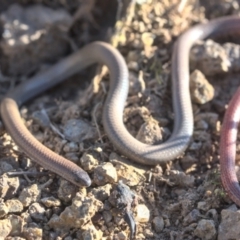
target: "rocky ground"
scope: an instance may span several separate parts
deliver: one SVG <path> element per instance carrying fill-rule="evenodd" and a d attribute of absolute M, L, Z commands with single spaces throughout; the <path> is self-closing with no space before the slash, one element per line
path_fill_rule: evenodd
<path fill-rule="evenodd" d="M 21 108 L 21 113 L 25 124 L 37 139 L 49 148 L 78 164 L 89 173 L 93 181 L 92 186 L 86 189 L 79 189 L 62 178 L 47 171 L 27 157 L 15 144 L 2 125 L 0 143 L 0 239 L 62 239 L 66 240 L 81 239 L 109 239 L 120 240 L 129 239 L 135 227 L 132 223 L 131 213 L 136 223 L 135 239 L 185 240 L 189 239 L 220 240 L 240 239 L 240 213 L 236 205 L 229 199 L 221 185 L 219 169 L 219 140 L 221 126 L 225 110 L 239 83 L 239 74 L 240 68 L 238 39 L 228 38 L 226 43 L 217 43 L 211 40 L 198 42 L 191 51 L 191 79 L 190 88 L 193 106 L 195 127 L 192 140 L 184 155 L 171 162 L 151 168 L 133 163 L 114 148 L 104 132 L 101 118 L 102 108 L 109 84 L 107 70 L 103 67 L 92 68 L 75 76 Z M 49 67 L 56 61 L 96 38 L 109 40 L 125 57 L 129 69 L 130 79 L 129 95 L 124 113 L 124 122 L 131 134 L 141 141 L 150 144 L 163 142 L 171 135 L 174 119 L 171 96 L 171 56 L 174 42 L 182 32 L 197 23 L 226 15 L 239 14 L 239 2 L 228 0 L 215 1 L 180 0 L 140 0 L 130 3 L 125 17 L 121 18 L 122 1 L 118 1 L 117 22 L 113 32 L 111 27 L 100 28 L 95 17 L 98 11 L 93 0 L 86 5 L 81 1 L 81 7 L 77 9 L 79 1 L 75 0 L 67 1 L 30 0 L 17 2 L 25 5 L 15 5 L 16 1 L 3 1 L 0 17 L 2 36 L 0 47 L 1 74 L 0 79 L 0 96 L 34 74 Z M 236 160 L 238 164 L 239 154 Z"/>

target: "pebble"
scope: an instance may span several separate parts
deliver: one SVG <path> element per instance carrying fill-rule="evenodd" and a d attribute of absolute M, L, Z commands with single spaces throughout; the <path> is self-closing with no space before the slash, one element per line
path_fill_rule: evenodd
<path fill-rule="evenodd" d="M 186 215 L 183 220 L 183 225 L 186 226 L 192 223 L 194 223 L 198 221 L 200 219 L 201 215 L 198 209 L 194 209 Z"/>
<path fill-rule="evenodd" d="M 35 110 L 32 114 L 32 119 L 39 125 L 44 129 L 46 128 L 50 128 L 51 124 L 51 122 L 46 111 L 43 108 L 42 110 L 36 111 Z M 42 136 L 40 134 L 39 137 L 41 141 Z"/>
<path fill-rule="evenodd" d="M 221 220 L 220 224 L 218 228 L 218 240 L 224 240 L 239 239 L 240 233 L 240 211 L 234 211 L 230 209 L 223 209 L 221 212 Z"/>
<path fill-rule="evenodd" d="M 127 160 L 127 159 L 121 157 L 115 153 L 111 153 L 109 157 L 110 162 L 115 166 L 117 172 L 118 178 L 118 179 L 123 181 L 126 185 L 131 186 L 136 186 L 146 181 L 145 172 L 146 174 L 146 169 L 145 167 Z"/>
<path fill-rule="evenodd" d="M 23 212 L 21 213 L 21 217 L 25 223 L 30 223 L 34 220 L 32 220 L 28 211 Z"/>
<path fill-rule="evenodd" d="M 126 185 L 121 181 L 119 181 L 117 185 L 114 186 L 114 190 L 112 191 L 110 196 L 108 199 L 108 200 L 111 204 L 111 205 L 115 207 L 122 212 L 126 211 L 125 210 L 129 211 L 131 207 L 132 207 L 137 204 L 137 197 L 135 193 Z"/>
<path fill-rule="evenodd" d="M 230 62 L 230 71 L 233 72 L 238 72 L 240 69 L 239 57 L 240 47 L 238 44 L 230 43 L 225 43 L 223 46 L 223 47 Z"/>
<path fill-rule="evenodd" d="M 55 198 L 56 197 L 51 196 L 50 197 L 46 197 L 41 199 L 41 201 L 45 206 L 49 208 L 52 207 L 56 207 L 61 206 L 61 202 L 60 200 Z"/>
<path fill-rule="evenodd" d="M 28 211 L 32 219 L 38 222 L 42 221 L 46 221 L 45 212 L 45 208 L 41 205 L 38 203 L 34 203 L 29 206 Z"/>
<path fill-rule="evenodd" d="M 139 66 L 137 62 L 135 61 L 130 61 L 129 63 L 128 61 L 127 67 L 128 65 L 128 69 L 133 71 L 138 72 L 139 70 Z"/>
<path fill-rule="evenodd" d="M 169 178 L 171 182 L 173 182 L 177 185 L 183 187 L 190 187 L 194 185 L 195 180 L 194 176 L 191 175 L 187 175 L 183 172 L 181 172 L 177 170 L 170 170 L 169 173 Z"/>
<path fill-rule="evenodd" d="M 148 121 L 142 124 L 137 134 L 136 139 L 142 142 L 150 145 L 154 144 L 163 140 L 162 132 L 160 127 L 159 126 L 158 122 L 152 118 L 151 117 Z"/>
<path fill-rule="evenodd" d="M 113 217 L 110 211 L 103 211 L 102 215 L 103 213 L 103 218 L 106 223 L 109 223 L 112 219 Z"/>
<path fill-rule="evenodd" d="M 20 185 L 19 178 L 17 177 L 13 177 L 9 178 L 9 177 L 5 175 L 1 175 L 3 176 L 0 176 L 0 197 L 3 198 L 11 198 L 15 196 Z"/>
<path fill-rule="evenodd" d="M 219 44 L 209 39 L 209 40 L 199 43 L 194 45 L 190 53 L 190 57 L 191 69 L 198 69 L 203 72 L 206 76 L 213 76 L 218 74 L 222 74 L 228 72 L 231 64 L 229 60 L 226 52 L 224 48 Z"/>
<path fill-rule="evenodd" d="M 8 172 L 14 169 L 12 165 L 4 161 L 1 161 L 0 164 L 0 170 L 3 174 L 4 173 Z"/>
<path fill-rule="evenodd" d="M 116 169 L 113 165 L 112 163 L 108 162 L 104 163 L 103 163 L 95 168 L 94 171 L 94 176 L 93 180 L 98 186 L 100 185 L 104 185 L 108 183 L 114 183 L 116 182 L 118 178 Z"/>
<path fill-rule="evenodd" d="M 218 213 L 216 209 L 211 209 L 206 213 L 206 217 L 210 218 L 214 220 L 216 226 L 220 225 L 219 224 L 219 217 Z"/>
<path fill-rule="evenodd" d="M 80 162 L 83 169 L 86 171 L 92 172 L 95 168 L 97 165 L 98 167 L 99 162 L 93 155 L 86 153 L 85 152 L 81 158 L 80 157 Z"/>
<path fill-rule="evenodd" d="M 4 217 L 9 211 L 8 207 L 6 205 L 3 200 L 4 199 L 0 199 L 0 218 Z"/>
<path fill-rule="evenodd" d="M 194 232 L 194 235 L 200 238 L 200 239 L 209 240 L 215 239 L 216 235 L 216 230 L 215 225 L 213 220 L 207 220 L 203 219 L 199 221 L 197 226 Z"/>
<path fill-rule="evenodd" d="M 69 142 L 65 144 L 63 148 L 63 150 L 65 153 L 74 152 L 78 152 L 79 151 L 79 147 L 77 143 L 73 142 Z"/>
<path fill-rule="evenodd" d="M 132 71 L 130 71 L 129 74 L 129 92 L 131 93 L 131 97 L 129 99 L 128 97 L 128 102 L 131 103 L 138 103 L 140 99 L 139 98 L 139 93 L 143 92 L 145 88 L 145 84 L 144 79 L 139 77 L 137 74 Z M 128 107 L 130 108 L 125 108 L 125 113 L 124 115 L 133 109 L 135 108 L 133 107 Z M 127 116 L 128 118 L 128 113 Z"/>
<path fill-rule="evenodd" d="M 94 225 L 90 224 L 86 225 L 85 228 L 86 230 L 83 231 L 82 236 L 82 240 L 102 240 L 102 235 L 103 235 L 102 231 L 96 229 Z"/>
<path fill-rule="evenodd" d="M 197 208 L 204 211 L 208 211 L 210 207 L 209 203 L 208 205 L 207 202 L 203 201 L 200 201 L 199 203 L 198 201 Z"/>
<path fill-rule="evenodd" d="M 96 212 L 103 208 L 103 203 L 98 200 L 93 197 L 94 196 L 90 197 L 84 196 L 79 193 L 77 193 L 75 198 L 73 198 L 71 206 L 66 207 L 64 211 L 59 215 L 61 216 L 53 215 L 52 218 L 49 220 L 48 225 L 52 228 L 59 228 L 63 227 L 67 229 L 74 228 L 81 228 L 84 224 L 88 223 Z"/>
<path fill-rule="evenodd" d="M 114 236 L 114 239 L 119 240 L 127 240 L 128 238 L 126 233 L 122 231 L 120 232 Z"/>
<path fill-rule="evenodd" d="M 43 238 L 43 229 L 38 227 L 27 227 L 29 228 L 24 228 L 23 230 L 23 234 L 26 239 L 29 240 L 42 240 Z"/>
<path fill-rule="evenodd" d="M 192 167 L 196 164 L 197 164 L 198 160 L 194 157 L 190 155 L 185 155 L 184 157 L 180 159 L 181 167 L 184 169 L 182 170 L 186 170 Z"/>
<path fill-rule="evenodd" d="M 213 129 L 216 129 L 216 125 L 219 119 L 219 115 L 217 113 L 209 112 L 204 112 L 206 113 L 201 113 L 195 116 L 195 121 L 197 121 L 197 122 L 201 120 L 204 121 L 206 121 L 209 126 Z"/>
<path fill-rule="evenodd" d="M 154 41 L 155 35 L 149 32 L 145 32 L 141 35 L 141 39 L 145 47 L 146 46 L 150 46 L 152 45 Z"/>
<path fill-rule="evenodd" d="M 12 228 L 10 235 L 13 236 L 17 236 L 21 235 L 22 231 L 23 231 L 23 227 L 25 223 L 23 219 L 19 216 L 15 215 L 9 215 L 8 218 L 10 220 Z"/>
<path fill-rule="evenodd" d="M 195 70 L 190 76 L 190 90 L 193 102 L 200 104 L 204 104 L 212 100 L 214 96 L 214 90 L 213 86 L 209 83 L 205 77 L 199 70 Z"/>
<path fill-rule="evenodd" d="M 67 121 L 66 122 L 63 128 L 64 135 L 66 139 L 72 142 L 79 143 L 80 143 L 84 140 L 93 139 L 96 135 L 96 130 L 87 122 L 80 119 L 71 119 Z"/>
<path fill-rule="evenodd" d="M 57 192 L 58 196 L 58 198 L 64 202 L 65 203 L 66 203 L 70 202 L 75 195 L 77 191 L 76 187 L 72 184 L 64 179 L 61 179 L 60 181 L 60 185 Z"/>
<path fill-rule="evenodd" d="M 0 239 L 4 240 L 10 233 L 12 229 L 12 227 L 11 223 L 9 219 L 2 219 L 4 220 L 0 220 Z"/>
<path fill-rule="evenodd" d="M 193 141 L 190 145 L 188 149 L 188 150 L 195 151 L 196 152 L 200 150 L 202 146 L 202 142 L 197 142 Z"/>
<path fill-rule="evenodd" d="M 8 209 L 8 212 L 11 213 L 17 213 L 22 212 L 23 208 L 23 204 L 17 199 L 10 199 L 5 202 L 5 203 Z"/>
<path fill-rule="evenodd" d="M 64 240 L 72 240 L 74 239 L 70 236 L 66 236 L 68 237 L 64 237 Z"/>
<path fill-rule="evenodd" d="M 152 220 L 154 231 L 155 229 L 156 233 L 158 233 L 162 232 L 162 231 L 164 227 L 164 221 L 162 217 L 160 216 L 156 216 L 158 217 L 154 217 L 154 219 Z"/>
<path fill-rule="evenodd" d="M 200 119 L 200 120 L 196 122 L 195 127 L 196 130 L 207 130 L 209 127 L 208 123 L 204 120 Z"/>
<path fill-rule="evenodd" d="M 40 199 L 41 194 L 41 190 L 36 183 L 32 185 L 23 189 L 19 196 L 19 199 L 20 201 L 23 205 L 25 207 L 29 206 L 30 204 L 34 202 L 38 202 Z"/>
<path fill-rule="evenodd" d="M 92 189 L 92 193 L 96 199 L 97 199 L 103 202 L 108 199 L 109 195 L 110 197 L 110 192 L 112 188 L 112 185 L 110 184 L 106 184 L 106 185 L 95 188 Z"/>
<path fill-rule="evenodd" d="M 136 210 L 136 215 L 135 220 L 141 223 L 144 223 L 149 222 L 150 216 L 150 212 L 148 208 L 147 209 L 146 205 L 142 204 L 138 204 L 140 205 L 137 205 Z"/>

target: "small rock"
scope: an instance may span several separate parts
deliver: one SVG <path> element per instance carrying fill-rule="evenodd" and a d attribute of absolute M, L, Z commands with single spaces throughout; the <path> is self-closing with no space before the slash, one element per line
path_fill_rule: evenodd
<path fill-rule="evenodd" d="M 66 236 L 68 237 L 64 237 L 64 240 L 72 240 L 74 239 L 70 236 Z"/>
<path fill-rule="evenodd" d="M 182 170 L 186 170 L 193 167 L 198 161 L 196 158 L 190 155 L 185 155 L 181 160 L 180 158 L 181 167 L 184 169 Z"/>
<path fill-rule="evenodd" d="M 120 232 L 116 235 L 114 239 L 119 240 L 127 240 L 128 238 L 127 234 L 124 232 L 122 231 Z"/>
<path fill-rule="evenodd" d="M 69 119 L 65 124 L 63 129 L 64 131 L 64 135 L 66 139 L 72 142 L 81 143 L 83 140 L 92 139 L 96 136 L 96 130 L 88 123 L 87 122 L 80 119 Z"/>
<path fill-rule="evenodd" d="M 30 186 L 23 189 L 19 196 L 19 199 L 20 201 L 23 205 L 25 207 L 29 206 L 31 203 L 36 202 L 40 200 L 41 192 L 41 191 L 37 184 L 34 184 Z"/>
<path fill-rule="evenodd" d="M 9 219 L 2 219 L 4 220 L 0 220 L 0 237 L 1 239 L 5 239 L 10 233 L 12 229 L 12 227 L 11 223 Z"/>
<path fill-rule="evenodd" d="M 3 161 L 1 162 L 0 163 L 0 169 L 2 172 L 3 173 L 9 172 L 9 171 L 13 170 L 13 166 L 10 164 L 4 161 Z"/>
<path fill-rule="evenodd" d="M 210 142 L 211 136 L 208 132 L 204 131 L 199 131 L 201 130 L 197 131 L 198 130 L 194 131 L 193 135 L 193 139 L 196 141 L 203 142 Z"/>
<path fill-rule="evenodd" d="M 199 70 L 196 70 L 191 74 L 190 79 L 190 89 L 192 98 L 194 102 L 200 104 L 204 104 L 212 100 L 214 96 L 214 90 L 213 86 L 209 83 L 205 77 Z"/>
<path fill-rule="evenodd" d="M 200 218 L 201 215 L 198 209 L 193 209 L 190 213 L 186 214 L 188 215 L 184 217 L 183 221 L 183 225 L 186 226 L 192 223 L 197 222 Z"/>
<path fill-rule="evenodd" d="M 158 233 L 159 233 L 163 230 L 164 226 L 164 221 L 162 217 L 158 216 L 156 217 L 152 220 L 154 230 Z"/>
<path fill-rule="evenodd" d="M 154 144 L 163 140 L 163 138 L 162 134 L 161 129 L 159 126 L 158 122 L 152 118 L 150 118 L 147 122 L 143 123 L 140 128 L 136 137 L 136 139 L 142 142 L 150 145 Z"/>
<path fill-rule="evenodd" d="M 213 220 L 207 220 L 203 219 L 199 221 L 197 227 L 194 232 L 194 235 L 202 239 L 206 240 L 210 240 L 215 239 L 216 235 L 216 230 L 215 225 Z"/>
<path fill-rule="evenodd" d="M 84 170 L 87 171 L 88 171 L 92 172 L 98 164 L 99 163 L 98 160 L 91 155 L 86 153 L 84 153 L 80 160 L 81 165 Z"/>
<path fill-rule="evenodd" d="M 118 177 L 117 178 L 117 173 L 115 168 L 112 163 L 108 162 L 106 163 L 104 163 L 95 168 L 94 173 L 94 182 L 98 185 L 104 185 L 108 183 L 114 183 L 116 182 Z"/>
<path fill-rule="evenodd" d="M 188 150 L 195 151 L 195 152 L 200 150 L 202 146 L 202 142 L 197 142 L 193 141 L 190 145 L 188 149 Z"/>
<path fill-rule="evenodd" d="M 106 223 L 108 223 L 112 220 L 113 216 L 112 216 L 111 212 L 107 211 L 103 211 L 103 218 Z"/>
<path fill-rule="evenodd" d="M 51 196 L 50 197 L 46 197 L 41 199 L 41 201 L 45 206 L 49 208 L 52 207 L 56 207 L 61 206 L 61 204 L 60 200 L 57 199 Z"/>
<path fill-rule="evenodd" d="M 223 209 L 221 212 L 221 221 L 218 230 L 218 240 L 224 240 L 239 239 L 240 233 L 240 227 L 239 229 L 240 223 L 240 211 L 234 211 L 226 209 Z"/>
<path fill-rule="evenodd" d="M 12 177 L 10 178 L 4 174 L 5 175 L 0 176 L 0 197 L 3 198 L 11 198 L 15 196 L 20 185 L 19 178 L 17 177 Z"/>
<path fill-rule="evenodd" d="M 187 175 L 183 172 L 182 172 L 175 170 L 170 170 L 169 173 L 169 178 L 171 182 L 173 182 L 179 186 L 184 187 L 190 187 L 194 185 L 195 180 L 194 176 L 188 175 Z"/>
<path fill-rule="evenodd" d="M 63 148 L 63 151 L 66 153 L 71 152 L 75 152 L 79 151 L 79 147 L 77 143 L 73 142 L 71 142 L 66 144 L 65 144 Z"/>
<path fill-rule="evenodd" d="M 219 119 L 219 115 L 215 113 L 211 112 L 204 112 L 206 113 L 201 113 L 195 116 L 195 121 L 206 121 L 210 128 L 214 129 L 215 130 L 216 130 L 216 126 Z"/>
<path fill-rule="evenodd" d="M 140 77 L 135 73 L 131 71 L 129 73 L 129 94 L 130 92 L 132 96 L 130 99 L 128 98 L 129 103 L 138 103 L 140 99 L 139 98 L 139 93 L 144 91 L 145 87 L 145 83 L 143 77 L 142 78 Z M 134 111 L 136 111 L 134 107 L 126 107 L 124 111 L 124 119 L 125 117 L 128 119 Z M 139 115 L 141 115 L 141 108 L 138 107 Z M 126 119 L 123 120 L 127 121 L 126 120 Z M 144 108 L 143 106 L 142 108 Z M 140 76 L 140 73 L 139 74 Z"/>
<path fill-rule="evenodd" d="M 48 116 L 48 115 L 44 109 L 43 109 L 39 111 L 34 111 L 32 114 L 32 119 L 39 125 L 43 128 L 50 128 L 51 124 L 51 122 Z M 39 135 L 40 139 L 42 136 Z"/>
<path fill-rule="evenodd" d="M 216 209 L 210 209 L 206 214 L 205 216 L 209 218 L 214 220 L 216 226 L 220 225 L 219 224 L 219 218 L 218 213 Z"/>
<path fill-rule="evenodd" d="M 62 179 L 60 180 L 60 184 L 57 194 L 58 194 L 58 198 L 64 202 L 65 203 L 66 203 L 70 202 L 75 195 L 77 191 L 76 187 L 72 184 L 64 179 Z"/>
<path fill-rule="evenodd" d="M 227 209 L 227 210 L 235 212 L 238 210 L 238 206 L 237 208 L 236 204 L 231 204 Z"/>
<path fill-rule="evenodd" d="M 64 211 L 58 216 L 54 215 L 47 224 L 52 228 L 58 228 L 63 227 L 68 229 L 73 228 L 80 228 L 85 224 L 90 221 L 94 214 L 100 210 L 103 206 L 101 202 L 97 200 L 93 197 L 88 197 L 84 196 L 79 193 L 78 192 L 76 196 L 72 201 L 72 205 L 68 207 L 66 207 Z"/>
<path fill-rule="evenodd" d="M 150 212 L 148 208 L 147 209 L 146 205 L 142 204 L 138 204 L 140 205 L 137 205 L 136 210 L 137 214 L 136 212 L 136 218 L 135 216 L 136 221 L 141 222 L 139 223 L 144 223 L 149 222 L 150 216 Z"/>
<path fill-rule="evenodd" d="M 207 202 L 203 201 L 200 202 L 198 202 L 197 208 L 204 211 L 208 211 L 210 207 L 209 203 L 208 205 Z"/>
<path fill-rule="evenodd" d="M 23 225 L 25 224 L 24 220 L 19 216 L 15 215 L 9 215 L 9 217 L 8 217 L 11 223 L 12 229 L 10 235 L 13 236 L 18 236 L 22 233 L 23 229 Z"/>
<path fill-rule="evenodd" d="M 111 204 L 113 206 L 120 210 L 122 214 L 126 211 L 130 211 L 132 206 L 137 204 L 137 198 L 134 192 L 126 185 L 121 181 L 119 181 L 117 185 L 114 186 L 114 190 L 112 191 L 110 196 L 108 200 Z"/>
<path fill-rule="evenodd" d="M 30 223 L 34 220 L 32 220 L 28 211 L 24 211 L 26 212 L 21 213 L 21 215 L 20 215 L 22 219 L 25 223 Z"/>
<path fill-rule="evenodd" d="M 90 224 L 87 225 L 83 228 L 87 229 L 83 231 L 82 236 L 82 240 L 100 240 L 102 239 L 102 235 L 103 235 L 102 231 L 96 229 L 94 225 Z"/>
<path fill-rule="evenodd" d="M 146 46 L 150 46 L 152 45 L 154 41 L 155 35 L 149 32 L 146 32 L 141 35 L 141 39 L 145 47 Z"/>
<path fill-rule="evenodd" d="M 103 202 L 110 196 L 110 190 L 112 189 L 112 185 L 111 184 L 107 184 L 103 186 L 102 186 L 92 189 L 92 193 L 96 199 L 97 199 Z"/>
<path fill-rule="evenodd" d="M 11 200 L 7 200 L 5 203 L 8 208 L 9 212 L 12 213 L 17 213 L 22 212 L 23 208 L 23 204 L 17 199 L 9 199 Z"/>
<path fill-rule="evenodd" d="M 229 69 L 231 64 L 229 60 L 226 52 L 224 48 L 219 44 L 211 40 L 208 40 L 201 43 L 195 44 L 195 45 L 191 50 L 190 55 L 191 69 L 198 69 L 208 76 L 213 76 L 217 74 L 221 74 L 229 71 Z"/>
<path fill-rule="evenodd" d="M 239 56 L 240 48 L 239 44 L 229 43 L 225 43 L 223 46 L 224 49 L 230 62 L 230 69 L 232 72 L 236 72 L 239 71 L 240 67 L 239 60 Z"/>
<path fill-rule="evenodd" d="M 4 217 L 9 211 L 8 207 L 6 205 L 3 200 L 4 199 L 0 199 L 0 218 Z"/>
<path fill-rule="evenodd" d="M 115 153 L 111 153 L 109 157 L 110 162 L 114 165 L 117 171 L 118 177 L 118 179 L 123 181 L 123 183 L 129 186 L 135 186 L 140 184 L 146 181 L 146 178 L 144 174 L 146 173 L 146 169 L 144 167 L 137 164 L 129 161 L 119 156 Z"/>
<path fill-rule="evenodd" d="M 135 61 L 130 61 L 129 63 L 128 61 L 127 67 L 128 65 L 128 69 L 134 71 L 138 72 L 139 70 L 139 66 L 137 62 Z"/>
<path fill-rule="evenodd" d="M 45 208 L 43 207 L 38 203 L 34 203 L 30 205 L 28 209 L 30 215 L 32 219 L 34 219 L 36 221 L 44 221 L 46 220 L 45 213 Z"/>
<path fill-rule="evenodd" d="M 196 130 L 207 130 L 209 127 L 208 123 L 204 120 L 200 120 L 196 122 L 195 127 Z"/>
<path fill-rule="evenodd" d="M 36 227 L 27 227 L 29 228 L 24 228 L 23 230 L 23 234 L 26 239 L 29 240 L 42 240 L 43 238 L 43 229 Z"/>

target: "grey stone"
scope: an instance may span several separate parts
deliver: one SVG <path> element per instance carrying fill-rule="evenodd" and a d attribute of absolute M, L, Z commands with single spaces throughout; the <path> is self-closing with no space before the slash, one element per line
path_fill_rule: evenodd
<path fill-rule="evenodd" d="M 216 230 L 215 225 L 213 220 L 207 220 L 203 219 L 199 221 L 197 226 L 194 232 L 194 235 L 200 238 L 200 239 L 209 240 L 215 239 L 217 231 L 216 233 Z"/>
<path fill-rule="evenodd" d="M 230 209 L 223 209 L 221 212 L 221 220 L 220 224 L 218 228 L 218 240 L 224 240 L 239 239 L 240 233 L 240 211 L 234 211 Z"/>

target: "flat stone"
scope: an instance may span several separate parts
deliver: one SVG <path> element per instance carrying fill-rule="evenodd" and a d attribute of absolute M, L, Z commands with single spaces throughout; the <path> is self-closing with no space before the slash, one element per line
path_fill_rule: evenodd
<path fill-rule="evenodd" d="M 239 239 L 240 233 L 240 211 L 234 211 L 230 209 L 223 209 L 221 212 L 221 221 L 218 228 L 218 240 L 222 240 Z"/>

